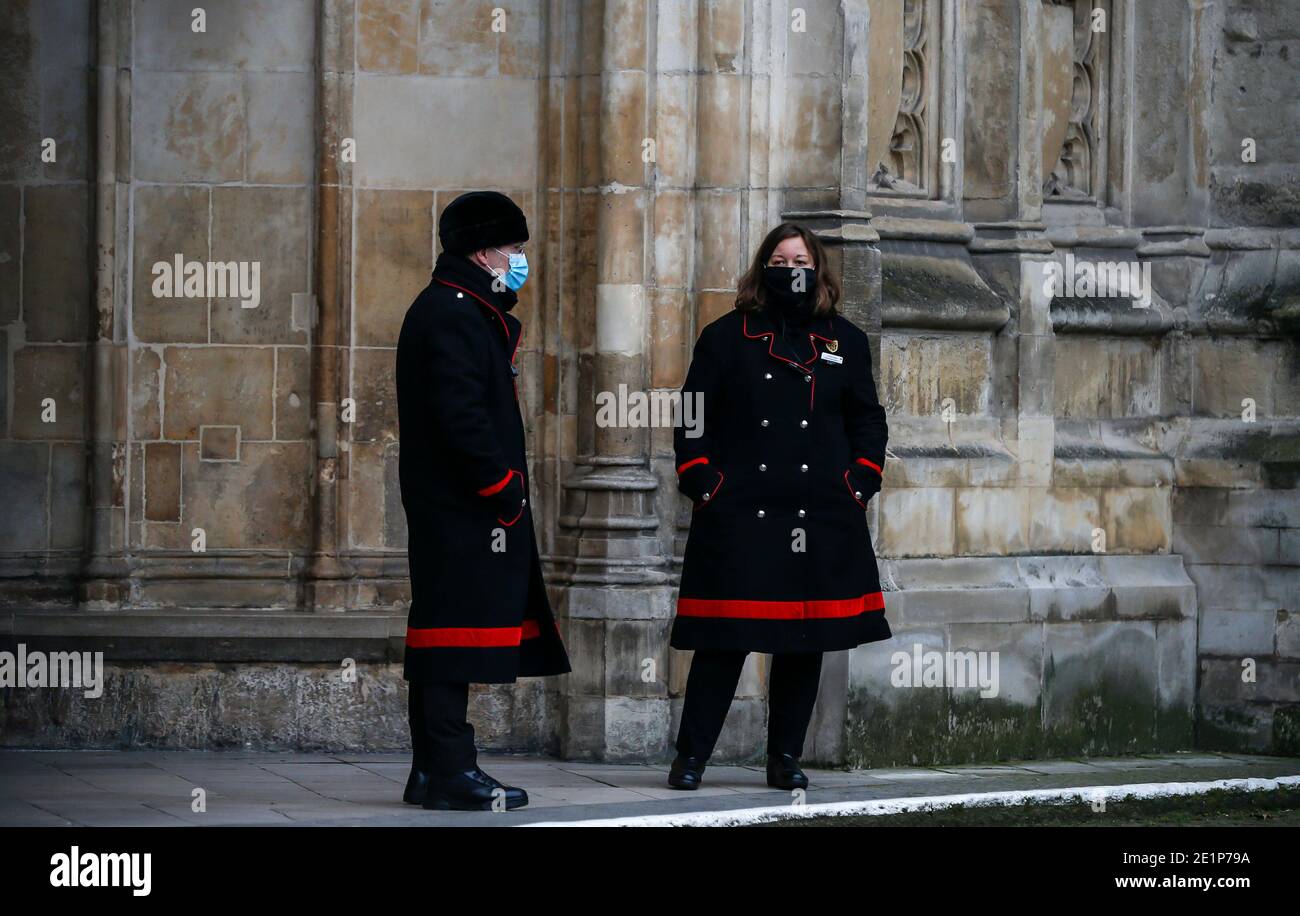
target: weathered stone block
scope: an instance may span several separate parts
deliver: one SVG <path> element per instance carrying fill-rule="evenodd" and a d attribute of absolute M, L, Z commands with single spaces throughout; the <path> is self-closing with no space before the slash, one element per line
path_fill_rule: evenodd
<path fill-rule="evenodd" d="M 7 496 L 0 504 L 0 549 L 15 550 L 43 550 L 49 540 L 47 515 L 49 446 L 44 443 L 11 442 L 0 442 L 0 489 Z"/>
<path fill-rule="evenodd" d="M 245 73 L 245 91 L 247 95 L 248 137 L 246 155 L 246 180 L 251 183 L 304 185 L 312 180 L 314 168 L 314 124 L 316 77 L 312 71 L 301 72 Z"/>
<path fill-rule="evenodd" d="M 131 397 L 130 406 L 133 437 L 139 440 L 156 439 L 161 437 L 160 401 L 159 397 L 162 383 L 161 358 L 159 351 L 148 347 L 139 347 L 131 350 Z"/>
<path fill-rule="evenodd" d="M 1044 722 L 1050 751 L 1067 747 L 1091 755 L 1132 753 L 1160 746 L 1156 735 L 1157 709 L 1157 659 L 1154 621 L 1123 623 L 1108 622 L 1055 624 L 1045 629 Z"/>
<path fill-rule="evenodd" d="M 1195 352 L 1195 390 L 1193 413 L 1202 416 L 1241 417 L 1243 410 L 1243 400 L 1248 398 L 1254 401 L 1259 414 L 1270 415 L 1274 412 L 1274 381 L 1272 361 L 1260 359 L 1255 341 L 1243 339 L 1204 340 Z"/>
<path fill-rule="evenodd" d="M 310 395 L 311 387 L 311 354 L 307 348 L 289 347 L 278 347 L 275 352 L 275 438 L 281 440 L 307 439 L 311 434 L 313 412 Z"/>
<path fill-rule="evenodd" d="M 650 697 L 668 697 L 666 652 L 671 621 L 664 620 L 642 621 L 613 620 L 608 622 L 605 639 L 607 656 L 604 664 L 605 678 L 601 693 L 606 696 Z"/>
<path fill-rule="evenodd" d="M 1202 655 L 1217 655 L 1233 657 L 1271 655 L 1274 649 L 1276 612 L 1265 609 L 1242 610 L 1209 608 L 1201 611 L 1200 651 Z"/>
<path fill-rule="evenodd" d="M 240 456 L 241 430 L 239 426 L 201 426 L 199 435 L 200 461 L 238 461 Z"/>
<path fill-rule="evenodd" d="M 86 184 L 28 187 L 24 193 L 24 242 L 22 262 L 24 315 L 27 341 L 85 341 L 90 336 L 89 313 L 91 302 L 90 291 L 88 193 Z"/>
<path fill-rule="evenodd" d="M 226 296 L 211 296 L 211 343 L 307 343 L 309 328 L 294 321 L 291 297 L 310 288 L 307 271 L 310 260 L 310 194 L 306 188 L 216 188 L 212 189 L 211 260 L 226 265 L 234 263 L 251 276 L 252 265 L 257 264 L 256 307 L 244 307 L 241 294 L 230 288 Z"/>
<path fill-rule="evenodd" d="M 0 186 L 0 329 L 19 319 L 20 301 L 20 276 L 21 260 L 20 223 L 22 211 L 21 199 L 22 189 L 16 185 Z M 8 143 L 0 139 L 0 157 L 5 154 Z M 0 103 L 0 119 L 4 115 L 3 103 Z M 12 129 L 12 121 L 4 121 Z"/>
<path fill-rule="evenodd" d="M 989 404 L 990 344 L 986 338 L 950 337 L 890 336 L 881 340 L 880 399 L 888 413 L 899 412 L 915 416 L 938 417 L 987 414 Z"/>
<path fill-rule="evenodd" d="M 79 439 L 84 437 L 86 401 L 85 384 L 85 352 L 82 347 L 51 345 L 47 346 L 27 346 L 13 354 L 13 389 L 12 434 L 15 438 L 36 439 Z"/>
<path fill-rule="evenodd" d="M 537 129 L 537 86 L 530 80 L 481 76 L 397 76 L 357 74 L 353 104 L 356 137 L 383 138 L 361 148 L 353 177 L 360 187 L 412 188 L 453 187 L 528 188 L 536 184 L 536 156 L 499 156 L 501 125 L 509 123 L 512 135 L 535 136 Z M 483 38 L 496 43 L 498 35 L 488 32 Z M 458 125 L 453 132 L 440 127 L 448 124 Z M 639 161 L 639 143 L 633 154 Z"/>
<path fill-rule="evenodd" d="M 1172 520 L 1167 491 L 1135 488 L 1106 488 L 1101 490 L 1101 507 L 1103 523 L 1107 533 L 1107 550 L 1140 553 L 1155 553 L 1168 551 L 1171 538 Z"/>
<path fill-rule="evenodd" d="M 906 488 L 881 491 L 876 498 L 880 508 L 880 526 L 877 533 L 879 553 L 897 557 L 953 554 L 956 544 L 956 535 L 954 513 L 954 490 L 935 488 Z"/>
<path fill-rule="evenodd" d="M 193 5 L 186 0 L 151 0 L 146 11 L 139 3 L 133 20 L 135 60 L 140 67 L 159 70 L 311 70 L 313 45 L 302 37 L 314 34 L 316 6 L 309 0 L 244 0 L 207 13 L 204 32 L 196 32 L 191 29 Z"/>
<path fill-rule="evenodd" d="M 956 553 L 966 555 L 1005 555 L 1027 552 L 1030 543 L 1031 491 L 1023 489 L 992 489 L 988 490 L 967 488 L 957 491 L 956 512 Z"/>
<path fill-rule="evenodd" d="M 179 522 L 181 517 L 181 447 L 180 443 L 160 442 L 151 442 L 144 445 L 144 496 L 145 518 L 151 521 Z"/>
<path fill-rule="evenodd" d="M 264 443 L 245 440 L 241 446 L 241 460 L 236 463 L 200 461 L 197 444 L 185 444 L 183 455 L 183 530 L 201 526 L 207 532 L 207 548 L 254 548 L 301 549 L 311 542 L 307 523 L 310 513 L 311 448 L 309 443 Z"/>
<path fill-rule="evenodd" d="M 396 369 L 395 350 L 387 348 L 357 349 L 353 354 L 354 366 L 352 395 L 357 405 L 356 422 L 353 428 L 353 441 L 369 441 L 392 442 L 398 440 L 397 404 L 395 374 Z"/>
<path fill-rule="evenodd" d="M 208 252 L 209 190 L 203 187 L 144 186 L 136 188 L 134 202 L 132 323 L 136 337 L 143 342 L 208 342 L 208 301 L 206 297 L 154 296 L 155 266 L 171 269 L 177 254 L 185 263 L 206 260 Z"/>
<path fill-rule="evenodd" d="M 136 178 L 146 181 L 169 182 L 230 182 L 244 180 L 247 128 L 243 82 L 240 73 L 158 71 L 136 69 L 133 73 L 131 93 L 134 143 L 132 157 Z M 188 28 L 176 29 L 177 34 L 190 33 Z"/>
<path fill-rule="evenodd" d="M 197 439 L 200 425 L 239 425 L 243 440 L 268 440 L 273 437 L 274 351 L 271 347 L 169 347 L 164 350 L 165 396 L 166 411 L 163 420 L 164 434 L 167 439 L 188 440 Z"/>
<path fill-rule="evenodd" d="M 50 546 L 54 549 L 68 549 L 82 546 L 86 536 L 86 507 L 88 502 L 86 484 L 86 446 L 81 443 L 52 443 L 51 448 L 50 481 Z"/>
<path fill-rule="evenodd" d="M 428 283 L 432 265 L 430 243 L 434 231 L 433 196 L 427 191 L 385 191 L 357 191 L 356 228 L 356 257 L 355 316 L 357 344 L 364 346 L 395 347 L 405 313 L 418 294 Z"/>

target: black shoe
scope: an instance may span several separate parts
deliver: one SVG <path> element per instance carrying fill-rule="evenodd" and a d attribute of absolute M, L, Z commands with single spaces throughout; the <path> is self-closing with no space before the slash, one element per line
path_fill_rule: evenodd
<path fill-rule="evenodd" d="M 700 786 L 703 774 L 706 768 L 705 764 L 695 757 L 678 754 L 672 764 L 668 780 L 669 786 L 676 789 L 695 790 Z"/>
<path fill-rule="evenodd" d="M 403 802 L 418 805 L 423 804 L 431 776 L 429 771 L 421 769 L 413 765 L 407 781 L 403 796 Z"/>
<path fill-rule="evenodd" d="M 767 768 L 767 782 L 770 787 L 789 790 L 798 789 L 806 789 L 809 784 L 808 778 L 799 767 L 797 758 L 789 754 L 768 755 Z"/>
<path fill-rule="evenodd" d="M 514 809 L 524 806 L 529 802 L 525 789 L 504 785 L 476 766 L 474 768 L 450 775 L 434 775 L 430 782 L 422 808 L 433 810 L 494 810 L 494 803 L 498 797 L 504 798 L 505 809 Z"/>

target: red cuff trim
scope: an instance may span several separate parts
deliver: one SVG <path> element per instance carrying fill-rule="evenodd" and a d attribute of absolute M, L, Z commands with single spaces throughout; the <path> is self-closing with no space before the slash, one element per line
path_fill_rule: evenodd
<path fill-rule="evenodd" d="M 482 496 L 490 496 L 500 491 L 508 484 L 512 477 L 517 472 L 511 468 L 504 477 L 496 483 L 484 488 L 478 490 L 477 493 Z"/>
<path fill-rule="evenodd" d="M 875 470 L 878 474 L 882 474 L 882 470 L 880 466 L 872 462 L 865 458 L 860 457 L 856 459 L 856 463 L 867 466 Z"/>
<path fill-rule="evenodd" d="M 677 467 L 676 472 L 680 474 L 687 469 L 697 464 L 709 464 L 709 458 L 702 456 L 690 460 Z"/>

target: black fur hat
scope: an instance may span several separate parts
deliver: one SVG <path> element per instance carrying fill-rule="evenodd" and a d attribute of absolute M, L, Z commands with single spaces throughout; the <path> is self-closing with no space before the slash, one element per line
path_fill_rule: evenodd
<path fill-rule="evenodd" d="M 441 247 L 445 252 L 464 255 L 482 249 L 527 241 L 529 237 L 525 215 L 519 207 L 506 195 L 493 191 L 475 191 L 460 195 L 445 207 L 440 217 L 438 230 Z"/>

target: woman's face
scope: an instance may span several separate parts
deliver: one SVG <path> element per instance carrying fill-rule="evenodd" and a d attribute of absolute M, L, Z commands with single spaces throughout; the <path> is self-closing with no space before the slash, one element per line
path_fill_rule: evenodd
<path fill-rule="evenodd" d="M 816 265 L 813 262 L 803 238 L 799 236 L 794 236 L 781 241 L 770 256 L 767 266 L 806 267 L 815 269 Z"/>

